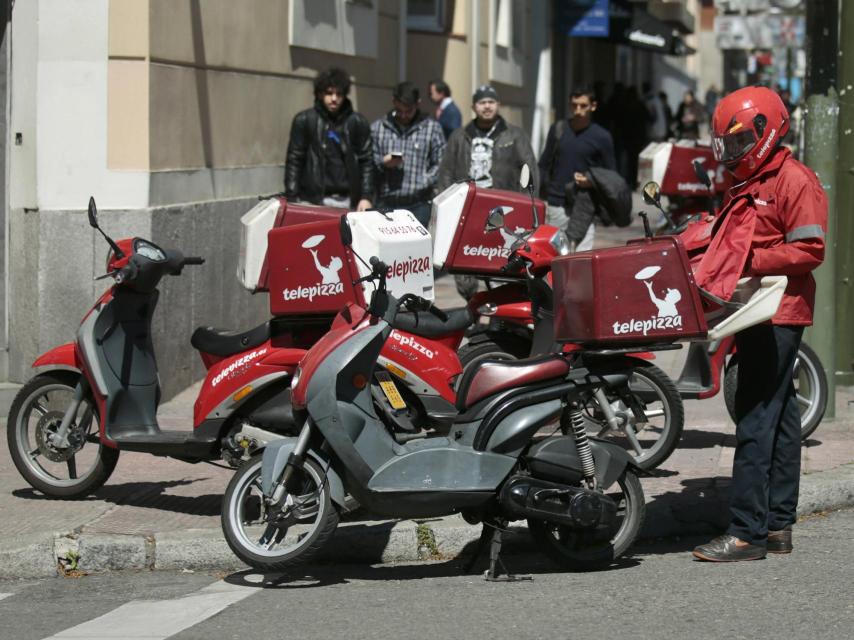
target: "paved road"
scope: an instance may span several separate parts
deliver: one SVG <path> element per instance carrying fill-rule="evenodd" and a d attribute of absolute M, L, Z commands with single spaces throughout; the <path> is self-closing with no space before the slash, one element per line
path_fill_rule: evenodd
<path fill-rule="evenodd" d="M 716 565 L 691 561 L 689 551 L 698 540 L 676 540 L 637 549 L 634 557 L 607 571 L 584 573 L 551 573 L 549 565 L 536 557 L 512 556 L 513 569 L 535 573 L 533 582 L 490 585 L 477 576 L 463 576 L 457 563 L 377 567 L 357 566 L 319 568 L 311 577 L 287 580 L 242 573 L 222 577 L 208 574 L 156 572 L 118 573 L 23 583 L 0 582 L 0 612 L 0 639 L 37 640 L 44 638 L 174 638 L 183 640 L 221 638 L 378 638 L 402 635 L 408 638 L 582 638 L 587 637 L 679 639 L 697 638 L 849 638 L 854 621 L 854 597 L 849 560 L 854 554 L 854 510 L 813 517 L 797 526 L 795 553 L 758 562 Z"/>

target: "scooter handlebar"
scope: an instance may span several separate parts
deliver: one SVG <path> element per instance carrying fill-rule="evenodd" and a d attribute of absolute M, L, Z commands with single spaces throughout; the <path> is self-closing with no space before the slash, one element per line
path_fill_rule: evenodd
<path fill-rule="evenodd" d="M 201 257 L 197 256 L 191 256 L 183 258 L 183 265 L 201 265 L 205 263 L 205 259 Z"/>

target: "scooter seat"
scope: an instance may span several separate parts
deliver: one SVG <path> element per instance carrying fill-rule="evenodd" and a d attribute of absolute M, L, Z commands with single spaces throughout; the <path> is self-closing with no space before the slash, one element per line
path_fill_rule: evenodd
<path fill-rule="evenodd" d="M 444 321 L 429 312 L 399 312 L 396 316 L 393 325 L 396 329 L 427 338 L 441 338 L 462 331 L 474 323 L 473 313 L 466 307 L 444 311 L 449 318 Z"/>
<path fill-rule="evenodd" d="M 191 336 L 191 345 L 199 351 L 216 356 L 225 357 L 233 355 L 261 345 L 271 337 L 270 323 L 267 322 L 252 329 L 242 332 L 234 332 L 227 330 L 216 329 L 212 327 L 198 327 Z"/>
<path fill-rule="evenodd" d="M 570 372 L 570 366 L 566 358 L 559 354 L 550 354 L 514 361 L 498 359 L 485 359 L 476 363 L 464 372 L 457 393 L 456 407 L 461 412 L 487 396 L 512 388 L 564 377 Z"/>

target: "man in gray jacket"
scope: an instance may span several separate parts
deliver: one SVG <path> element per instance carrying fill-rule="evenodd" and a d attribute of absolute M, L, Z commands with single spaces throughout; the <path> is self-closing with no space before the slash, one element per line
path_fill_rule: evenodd
<path fill-rule="evenodd" d="M 497 91 L 489 85 L 482 85 L 473 94 L 473 106 L 476 116 L 469 124 L 453 132 L 449 138 L 439 170 L 437 192 L 441 192 L 456 181 L 472 179 L 480 187 L 519 191 L 519 171 L 524 163 L 531 169 L 535 190 L 538 185 L 537 165 L 529 138 L 522 129 L 506 122 L 499 114 L 500 104 Z M 468 300 L 477 290 L 477 280 L 470 276 L 456 276 L 458 292 Z"/>

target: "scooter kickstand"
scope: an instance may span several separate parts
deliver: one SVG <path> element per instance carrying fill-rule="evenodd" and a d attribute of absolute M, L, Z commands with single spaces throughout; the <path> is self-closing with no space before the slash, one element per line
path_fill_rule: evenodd
<path fill-rule="evenodd" d="M 484 573 L 484 580 L 492 582 L 506 582 L 529 581 L 533 581 L 533 576 L 529 574 L 512 574 L 508 572 L 506 567 L 499 556 L 502 544 L 502 531 L 500 527 L 495 527 L 492 537 L 490 549 L 490 563 L 489 568 Z M 501 576 L 501 571 L 505 574 Z"/>

